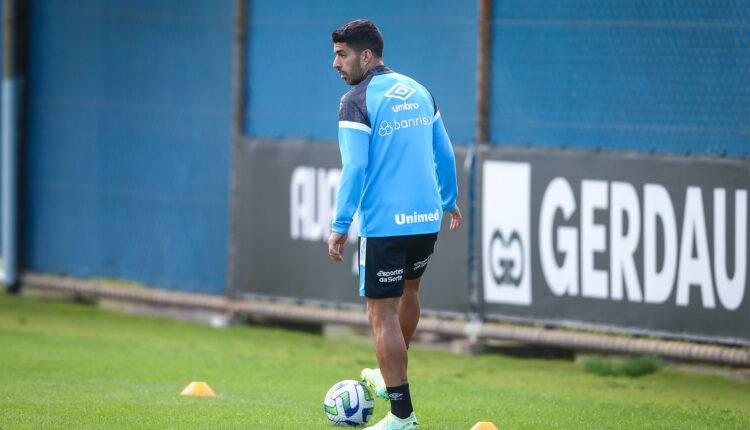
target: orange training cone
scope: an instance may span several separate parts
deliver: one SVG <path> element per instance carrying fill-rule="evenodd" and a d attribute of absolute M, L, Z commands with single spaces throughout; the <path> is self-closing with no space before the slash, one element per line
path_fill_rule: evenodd
<path fill-rule="evenodd" d="M 473 430 L 499 430 L 495 425 L 494 423 L 490 422 L 478 422 L 470 429 Z"/>
<path fill-rule="evenodd" d="M 180 394 L 184 396 L 216 397 L 216 394 L 210 386 L 205 382 L 191 382 Z"/>

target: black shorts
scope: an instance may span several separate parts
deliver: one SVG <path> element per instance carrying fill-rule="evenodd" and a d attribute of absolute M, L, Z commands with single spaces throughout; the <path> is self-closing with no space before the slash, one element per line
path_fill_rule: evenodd
<path fill-rule="evenodd" d="M 437 233 L 419 235 L 360 238 L 359 249 L 359 295 L 371 298 L 391 298 L 400 297 L 403 293 L 405 279 L 416 279 L 423 275 L 437 239 Z"/>

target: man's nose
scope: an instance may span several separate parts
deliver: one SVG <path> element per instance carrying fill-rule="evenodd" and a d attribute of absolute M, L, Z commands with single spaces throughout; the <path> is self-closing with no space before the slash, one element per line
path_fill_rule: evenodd
<path fill-rule="evenodd" d="M 333 68 L 338 70 L 340 63 L 338 58 L 335 58 L 332 65 Z"/>

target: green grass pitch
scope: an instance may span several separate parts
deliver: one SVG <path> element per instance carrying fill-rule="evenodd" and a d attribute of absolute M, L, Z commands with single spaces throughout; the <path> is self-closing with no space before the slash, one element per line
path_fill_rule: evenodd
<path fill-rule="evenodd" d="M 372 345 L 360 338 L 347 342 L 329 340 L 314 334 L 262 327 L 233 327 L 221 329 L 173 320 L 120 314 L 82 305 L 0 294 L 0 429 L 120 429 L 213 429 L 332 429 L 322 411 L 322 400 L 328 388 L 339 380 L 356 378 L 361 368 L 373 366 Z M 447 352 L 414 348 L 410 354 L 410 381 L 416 410 L 424 429 L 468 429 L 478 421 L 493 421 L 502 429 L 687 429 L 750 428 L 750 384 L 713 376 L 687 374 L 669 368 L 641 378 L 605 377 L 585 373 L 580 364 L 561 360 L 514 359 L 496 355 L 456 356 Z M 207 380 L 219 395 L 215 398 L 186 398 L 178 394 L 190 381 Z M 388 410 L 385 401 L 377 400 L 374 419 L 378 419 Z"/>

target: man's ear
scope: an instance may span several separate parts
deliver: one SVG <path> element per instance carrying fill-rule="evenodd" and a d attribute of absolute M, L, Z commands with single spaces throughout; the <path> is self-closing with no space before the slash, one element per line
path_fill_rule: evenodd
<path fill-rule="evenodd" d="M 373 52 L 369 49 L 364 49 L 360 55 L 362 65 L 367 64 L 372 61 L 373 56 Z"/>

